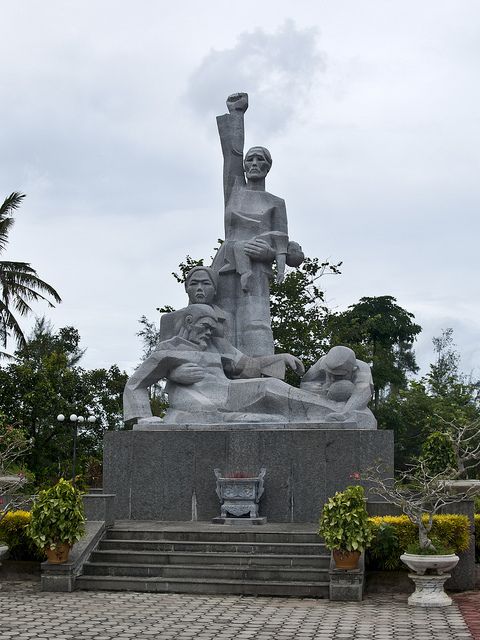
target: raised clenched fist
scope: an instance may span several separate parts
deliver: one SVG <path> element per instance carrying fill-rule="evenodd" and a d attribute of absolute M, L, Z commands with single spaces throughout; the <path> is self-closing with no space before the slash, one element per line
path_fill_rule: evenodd
<path fill-rule="evenodd" d="M 226 104 L 228 109 L 230 113 L 233 111 L 239 111 L 243 113 L 247 110 L 248 106 L 248 94 L 239 92 L 240 93 L 235 93 L 228 96 Z"/>

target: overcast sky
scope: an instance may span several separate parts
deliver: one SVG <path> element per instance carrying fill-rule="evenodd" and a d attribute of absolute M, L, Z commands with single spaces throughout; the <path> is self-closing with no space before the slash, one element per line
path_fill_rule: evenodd
<path fill-rule="evenodd" d="M 60 293 L 64 302 L 52 311 L 38 304 L 36 313 L 46 313 L 57 328 L 72 324 L 81 331 L 86 367 L 118 365 L 130 372 L 141 359 L 138 318 L 143 314 L 158 320 L 156 306 L 184 306 L 186 294 L 170 275 L 186 254 L 208 258 L 223 229 L 222 160 L 214 116 L 225 112 L 225 96 L 236 91 L 249 92 L 246 144 L 268 145 L 274 159 L 266 189 L 286 200 L 291 238 L 299 242 L 307 255 L 343 262 L 342 276 L 323 279 L 329 305 L 341 311 L 364 296 L 394 295 L 424 329 L 415 348 L 423 366 L 432 358 L 431 337 L 452 326 L 464 370 L 480 372 L 480 289 L 478 271 L 480 188 L 480 3 L 476 0 L 337 0 L 238 2 L 185 0 L 181 2 L 104 0 L 17 0 L 2 5 L 2 35 L 0 39 L 0 182 L 3 198 L 16 189 L 27 194 L 12 232 L 7 258 L 29 261 Z"/>

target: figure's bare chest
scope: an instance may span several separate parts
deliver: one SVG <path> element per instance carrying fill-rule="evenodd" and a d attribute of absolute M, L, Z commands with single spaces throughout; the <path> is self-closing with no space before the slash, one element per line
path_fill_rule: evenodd
<path fill-rule="evenodd" d="M 225 218 L 226 230 L 226 237 L 233 239 L 248 239 L 254 236 L 271 230 L 275 211 L 275 200 L 273 196 L 267 192 L 254 191 L 243 188 L 234 190 L 230 199 L 227 205 Z"/>

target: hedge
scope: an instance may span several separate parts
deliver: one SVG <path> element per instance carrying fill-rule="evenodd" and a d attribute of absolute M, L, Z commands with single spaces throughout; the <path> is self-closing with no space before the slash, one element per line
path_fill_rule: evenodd
<path fill-rule="evenodd" d="M 415 543 L 418 538 L 418 529 L 406 516 L 402 516 L 387 516 L 370 518 L 374 533 L 374 537 L 370 547 L 367 551 L 366 556 L 367 565 L 369 569 L 394 570 L 405 568 L 399 558 L 409 545 Z M 456 552 L 462 552 L 469 548 L 469 540 L 470 524 L 467 516 L 454 514 L 434 515 L 430 536 L 439 540 L 444 546 L 452 548 Z M 475 532 L 476 540 L 480 549 L 480 517 Z M 474 519 L 477 525 L 477 518 Z"/>
<path fill-rule="evenodd" d="M 8 511 L 0 521 L 0 539 L 9 547 L 9 558 L 15 560 L 41 560 L 45 559 L 43 552 L 41 552 L 27 533 L 26 528 L 31 519 L 31 513 L 26 511 L 19 510 L 17 511 Z"/>

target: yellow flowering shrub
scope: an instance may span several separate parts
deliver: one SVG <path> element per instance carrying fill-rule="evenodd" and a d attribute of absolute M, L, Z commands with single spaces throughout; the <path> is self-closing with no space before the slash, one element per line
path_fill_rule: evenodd
<path fill-rule="evenodd" d="M 40 560 L 44 559 L 44 555 L 39 550 L 30 537 L 26 529 L 31 520 L 31 513 L 27 511 L 18 510 L 16 511 L 8 511 L 0 521 L 0 538 L 9 548 L 9 558 L 16 560 Z"/>
<path fill-rule="evenodd" d="M 381 516 L 369 518 L 373 529 L 374 537 L 367 555 L 367 562 L 370 569 L 384 569 L 391 570 L 404 568 L 399 558 L 408 546 L 416 542 L 418 538 L 418 529 L 406 515 L 400 516 Z M 447 514 L 443 515 L 435 515 L 429 537 L 437 539 L 446 547 L 450 547 L 456 552 L 465 551 L 469 545 L 470 524 L 467 516 L 456 514 Z"/>

